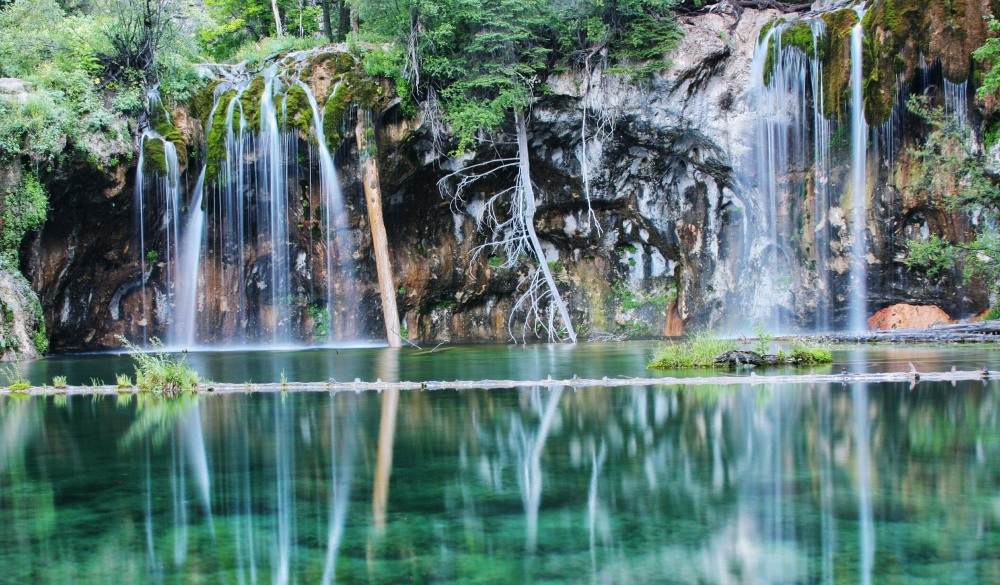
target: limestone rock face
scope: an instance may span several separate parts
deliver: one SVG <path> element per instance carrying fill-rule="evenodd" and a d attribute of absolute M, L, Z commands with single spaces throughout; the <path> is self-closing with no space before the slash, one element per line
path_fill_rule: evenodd
<path fill-rule="evenodd" d="M 932 305 L 926 306 L 918 306 L 901 303 L 883 309 L 874 314 L 868 321 L 869 329 L 873 331 L 899 329 L 923 329 L 938 324 L 946 324 L 951 322 L 949 315 L 940 308 Z"/>
<path fill-rule="evenodd" d="M 852 238 L 848 195 L 818 214 L 811 189 L 783 186 L 776 226 L 766 226 L 767 206 L 758 186 L 760 118 L 751 90 L 754 50 L 762 29 L 782 13 L 746 8 L 739 19 L 721 11 L 679 18 L 685 40 L 669 57 L 670 67 L 643 83 L 597 70 L 553 75 L 531 109 L 528 128 L 531 172 L 537 188 L 536 228 L 550 268 L 582 339 L 590 334 L 673 335 L 709 327 L 718 331 L 756 325 L 777 314 L 784 330 L 811 328 L 821 292 L 831 303 L 830 327 L 845 323 Z M 532 266 L 528 259 L 506 268 L 503 255 L 485 246 L 490 237 L 481 223 L 490 197 L 512 186 L 513 175 L 500 172 L 477 183 L 462 200 L 451 200 L 439 191 L 439 181 L 454 169 L 502 156 L 506 137 L 461 161 L 448 157 L 431 120 L 407 117 L 398 106 L 377 114 L 377 140 L 386 224 L 399 308 L 411 340 L 419 342 L 534 339 L 534 329 L 524 329 L 516 305 Z M 53 211 L 45 227 L 25 248 L 25 271 L 40 296 L 57 350 L 115 346 L 115 334 L 156 334 L 157 315 L 170 313 L 165 260 L 151 261 L 142 275 L 137 262 L 156 242 L 139 249 L 134 198 L 134 161 L 107 173 L 75 168 L 49 184 Z M 906 240 L 940 235 L 959 242 L 972 230 L 971 219 L 906 194 L 914 162 L 906 155 L 921 124 L 911 123 L 892 135 L 897 147 L 890 162 L 873 152 L 867 224 L 868 299 L 871 306 L 938 304 L 956 317 L 977 313 L 988 305 L 984 286 L 962 287 L 960 270 L 932 278 L 906 268 Z M 347 123 L 335 157 L 354 239 L 360 336 L 380 330 L 374 273 L 351 123 Z M 309 231 L 311 207 L 291 196 L 288 237 L 302 256 L 316 257 L 320 240 Z M 198 302 L 225 314 L 228 291 L 239 285 L 259 292 L 262 304 L 270 293 L 260 279 L 249 273 L 245 283 L 202 281 Z M 840 156 L 829 173 L 830 187 L 846 194 L 849 120 L 841 120 L 826 141 Z M 324 280 L 325 264 L 295 263 L 295 302 L 316 303 L 315 283 Z M 173 113 L 190 152 L 202 152 L 203 131 L 193 102 L 190 115 Z M 787 169 L 797 185 L 813 184 L 811 155 Z M 333 75 L 316 68 L 310 82 L 318 96 L 331 91 Z M 316 176 L 315 157 L 302 156 L 294 177 Z M 817 248 L 827 248 L 825 291 L 818 284 Z M 795 143 L 803 152 L 815 147 L 807 131 Z M 816 242 L 815 227 L 825 227 L 828 241 Z M 983 2 L 958 2 L 965 14 Z M 155 225 L 153 207 L 147 207 L 145 225 Z M 817 3 L 816 8 L 844 4 L 833 0 Z M 962 68 L 946 68 L 955 82 Z M 939 33 L 932 45 L 947 44 Z M 208 324 L 223 335 L 223 325 Z"/>
<path fill-rule="evenodd" d="M 0 265 L 0 361 L 15 361 L 21 359 L 34 359 L 42 357 L 38 345 L 45 345 L 45 329 L 41 307 L 36 295 L 25 278 L 19 272 Z"/>

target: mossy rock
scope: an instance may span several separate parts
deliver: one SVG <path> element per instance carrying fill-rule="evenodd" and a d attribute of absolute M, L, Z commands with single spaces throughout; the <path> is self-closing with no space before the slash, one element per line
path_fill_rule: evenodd
<path fill-rule="evenodd" d="M 206 176 L 211 181 L 218 180 L 222 162 L 226 156 L 226 142 L 227 115 L 229 111 L 229 104 L 235 99 L 237 94 L 235 90 L 229 90 L 221 95 L 212 118 L 212 125 L 207 128 L 205 161 L 206 167 Z"/>
<path fill-rule="evenodd" d="M 825 116 L 829 117 L 842 118 L 845 112 L 845 106 L 850 102 L 851 46 L 851 35 L 853 27 L 858 23 L 858 16 L 853 10 L 845 9 L 823 14 L 822 17 L 826 25 L 826 33 L 823 39 L 823 80 Z"/>
<path fill-rule="evenodd" d="M 780 55 L 786 50 L 795 49 L 800 51 L 810 58 L 816 56 L 822 60 L 825 55 L 825 43 L 820 43 L 818 47 L 810 23 L 805 20 L 798 20 L 784 26 L 782 21 L 770 21 L 761 34 L 766 35 L 770 30 L 780 27 L 772 37 L 769 45 L 763 73 L 765 84 L 770 84 L 774 67 Z"/>
<path fill-rule="evenodd" d="M 143 172 L 149 174 L 154 173 L 164 175 L 167 173 L 167 167 L 164 142 L 158 138 L 150 138 L 146 139 L 143 143 Z"/>

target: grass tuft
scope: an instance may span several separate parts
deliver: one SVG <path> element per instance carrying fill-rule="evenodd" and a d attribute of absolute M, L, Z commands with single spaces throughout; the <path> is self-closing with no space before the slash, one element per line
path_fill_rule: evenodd
<path fill-rule="evenodd" d="M 831 351 L 827 348 L 811 346 L 802 344 L 795 344 L 791 351 L 791 356 L 794 361 L 799 364 L 819 364 L 832 363 L 833 359 Z"/>
<path fill-rule="evenodd" d="M 116 378 L 117 388 L 124 389 L 134 387 L 131 378 L 126 374 L 116 374 Z"/>
<path fill-rule="evenodd" d="M 119 339 L 132 353 L 132 357 L 135 363 L 136 386 L 142 390 L 146 390 L 158 395 L 174 397 L 186 392 L 192 391 L 199 383 L 199 377 L 196 371 L 188 365 L 184 359 L 176 359 L 160 351 L 149 352 L 139 349 L 121 335 Z M 151 338 L 151 344 L 158 350 L 162 350 L 162 343 L 156 338 Z"/>
<path fill-rule="evenodd" d="M 709 332 L 704 332 L 695 335 L 692 339 L 678 343 L 668 343 L 659 347 L 648 367 L 654 369 L 702 368 L 715 366 L 714 359 L 727 351 L 736 350 L 737 344 L 735 340 L 713 338 Z"/>
<path fill-rule="evenodd" d="M 54 376 L 52 379 L 52 384 L 54 388 L 65 388 L 67 385 L 67 376 Z"/>

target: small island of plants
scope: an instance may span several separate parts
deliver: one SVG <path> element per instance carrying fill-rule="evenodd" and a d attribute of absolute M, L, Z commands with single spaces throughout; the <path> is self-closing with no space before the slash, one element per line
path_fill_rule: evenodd
<path fill-rule="evenodd" d="M 706 332 L 697 334 L 687 341 L 668 343 L 660 346 L 648 366 L 651 369 L 673 369 L 731 367 L 742 365 L 758 366 L 763 365 L 810 365 L 830 363 L 834 360 L 829 349 L 800 342 L 796 342 L 788 352 L 781 348 L 775 353 L 770 353 L 770 343 L 773 337 L 758 330 L 758 335 L 751 349 L 741 349 L 737 340 L 717 338 Z"/>

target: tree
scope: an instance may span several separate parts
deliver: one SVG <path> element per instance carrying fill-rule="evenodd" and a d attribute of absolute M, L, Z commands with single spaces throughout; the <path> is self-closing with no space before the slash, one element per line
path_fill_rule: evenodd
<path fill-rule="evenodd" d="M 116 80 L 131 71 L 139 72 L 149 81 L 155 82 L 158 74 L 158 53 L 166 45 L 171 42 L 178 32 L 172 20 L 178 11 L 174 0 L 104 0 L 103 9 L 112 15 L 112 20 L 105 33 L 110 46 L 109 50 L 98 55 L 105 68 L 107 77 L 112 80 Z"/>

